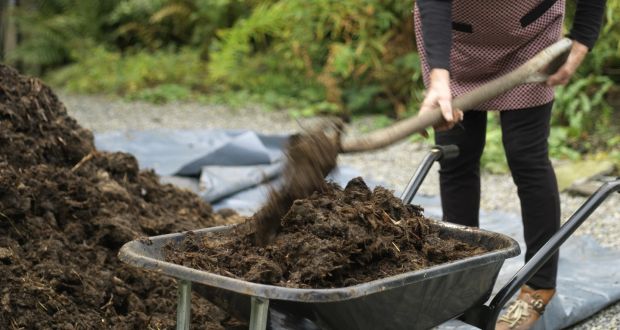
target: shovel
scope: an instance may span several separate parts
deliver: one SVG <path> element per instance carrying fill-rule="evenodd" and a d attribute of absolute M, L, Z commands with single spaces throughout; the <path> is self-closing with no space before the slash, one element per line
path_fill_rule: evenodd
<path fill-rule="evenodd" d="M 331 123 L 291 138 L 287 150 L 288 161 L 284 169 L 284 185 L 278 190 L 272 190 L 265 205 L 253 216 L 255 226 L 254 230 L 256 243 L 263 246 L 269 243 L 275 236 L 280 226 L 280 220 L 289 209 L 295 200 L 309 196 L 324 184 L 324 177 L 335 167 L 338 154 L 366 151 L 382 148 L 399 141 L 411 135 L 443 122 L 443 116 L 438 106 L 432 110 L 414 117 L 400 121 L 388 127 L 354 138 L 341 138 L 340 133 L 343 123 Z M 570 39 L 564 38 L 540 52 L 536 56 L 508 74 L 491 81 L 468 93 L 455 98 L 452 103 L 452 107 L 466 111 L 521 84 L 528 83 L 543 83 L 550 73 L 554 73 L 565 61 L 572 43 Z M 330 132 L 328 128 L 337 128 Z"/>
<path fill-rule="evenodd" d="M 549 75 L 555 73 L 565 61 L 567 57 L 572 44 L 571 39 L 563 38 L 542 51 L 534 57 L 510 73 L 482 85 L 470 92 L 454 98 L 451 107 L 465 111 L 471 110 L 478 105 L 499 95 L 521 84 L 545 82 Z M 431 111 L 398 122 L 392 125 L 358 137 L 344 138 L 340 143 L 340 153 L 349 153 L 373 150 L 385 147 L 401 140 L 415 133 L 421 132 L 430 127 L 435 126 L 443 122 L 443 118 L 440 108 L 436 107 Z"/>

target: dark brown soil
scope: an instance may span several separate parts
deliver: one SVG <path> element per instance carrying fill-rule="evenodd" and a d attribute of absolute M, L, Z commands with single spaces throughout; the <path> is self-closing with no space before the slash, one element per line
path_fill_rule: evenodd
<path fill-rule="evenodd" d="M 126 266 L 118 261 L 117 254 L 122 243 L 141 237 L 206 227 L 231 221 L 213 213 L 211 207 L 192 193 L 159 183 L 156 174 L 140 170 L 134 157 L 128 154 L 96 152 L 91 134 L 70 118 L 54 93 L 39 80 L 21 76 L 13 69 L 0 65 L 0 279 L 0 329 L 99 329 L 173 328 L 175 323 L 176 285 L 172 279 Z M 223 328 L 219 325 L 227 316 L 201 298 L 193 297 L 192 320 L 196 328 Z"/>
<path fill-rule="evenodd" d="M 319 190 L 325 186 L 325 176 L 335 168 L 338 154 L 338 146 L 321 130 L 293 136 L 290 140 L 286 148 L 287 160 L 283 175 L 284 185 L 278 190 L 271 190 L 266 203 L 253 217 L 252 223 L 256 225 L 255 238 L 257 244 L 263 246 L 271 242 L 280 228 L 281 220 L 295 200 L 307 197 L 315 191 Z"/>
<path fill-rule="evenodd" d="M 166 252 L 168 260 L 183 265 L 253 282 L 300 288 L 328 288 L 349 286 L 388 276 L 419 269 L 486 252 L 483 247 L 470 245 L 457 240 L 440 238 L 437 226 L 430 226 L 430 220 L 422 216 L 421 208 L 411 205 L 405 205 L 389 191 L 379 186 L 371 192 L 361 178 L 356 178 L 348 183 L 344 190 L 333 184 L 326 184 L 322 190 L 305 199 L 296 200 L 282 219 L 280 231 L 270 244 L 260 247 L 253 243 L 251 225 L 240 226 L 235 230 L 226 234 L 210 235 L 202 239 L 191 233 L 177 246 L 168 246 Z"/>

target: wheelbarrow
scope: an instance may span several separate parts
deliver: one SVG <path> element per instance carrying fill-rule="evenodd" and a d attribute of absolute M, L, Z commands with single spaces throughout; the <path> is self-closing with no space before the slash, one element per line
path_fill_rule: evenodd
<path fill-rule="evenodd" d="M 522 269 L 487 303 L 504 260 L 520 253 L 518 245 L 513 239 L 501 234 L 436 221 L 432 224 L 439 229 L 443 237 L 451 237 L 486 247 L 491 252 L 421 270 L 409 272 L 349 287 L 328 289 L 294 289 L 253 283 L 165 262 L 162 249 L 166 244 L 180 242 L 185 236 L 184 232 L 128 242 L 121 249 L 118 256 L 123 262 L 142 268 L 154 270 L 178 279 L 179 289 L 177 312 L 177 329 L 188 329 L 190 322 L 190 298 L 192 289 L 211 300 L 237 318 L 248 321 L 250 329 L 282 328 L 287 329 L 426 329 L 456 318 L 481 329 L 493 329 L 501 309 L 524 283 L 555 253 L 563 243 L 612 192 L 620 190 L 620 179 L 604 184 L 587 200 Z M 538 72 L 546 67 L 552 73 L 563 61 L 555 61 L 565 56 L 571 44 L 570 40 L 562 39 L 514 71 L 454 100 L 453 107 L 466 110 L 521 83 L 545 81 L 546 77 Z M 409 120 L 406 120 L 384 130 L 352 140 L 345 140 L 341 147 L 341 152 L 353 152 L 380 148 L 442 121 L 441 112 L 436 109 Z M 405 203 L 410 203 L 434 161 L 457 154 L 455 147 L 435 147 L 420 165 L 401 196 Z M 230 225 L 193 231 L 196 236 L 205 237 L 212 233 L 231 230 Z"/>
<path fill-rule="evenodd" d="M 620 190 L 620 178 L 601 186 L 571 217 L 560 229 L 512 278 L 487 304 L 504 259 L 519 255 L 520 251 L 517 241 L 502 234 L 433 220 L 432 225 L 439 228 L 441 237 L 452 238 L 486 247 L 490 252 L 420 270 L 408 272 L 349 287 L 325 289 L 300 289 L 253 283 L 171 263 L 164 260 L 163 247 L 170 243 L 177 243 L 184 239 L 186 233 L 179 233 L 152 237 L 147 240 L 135 240 L 124 245 L 119 252 L 119 258 L 124 262 L 133 266 L 157 271 L 165 275 L 175 277 L 178 281 L 177 329 L 189 329 L 192 289 L 239 319 L 248 321 L 250 329 L 427 329 L 457 318 L 464 322 L 482 329 L 493 329 L 501 309 L 527 280 L 554 254 L 564 242 L 611 193 Z M 459 150 L 454 146 L 435 146 L 424 159 L 412 177 L 401 196 L 402 201 L 409 204 L 435 161 L 456 156 Z M 213 233 L 231 230 L 232 226 L 222 226 L 198 230 L 193 232 L 200 240 Z"/>

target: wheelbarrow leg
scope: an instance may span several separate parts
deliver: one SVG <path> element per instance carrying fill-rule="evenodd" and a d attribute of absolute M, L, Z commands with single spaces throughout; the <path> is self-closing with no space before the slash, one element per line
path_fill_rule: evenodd
<path fill-rule="evenodd" d="M 267 299 L 251 296 L 251 311 L 249 329 L 252 330 L 262 330 L 266 329 L 267 323 L 268 314 L 269 306 L 269 300 Z"/>
<path fill-rule="evenodd" d="M 189 330 L 191 321 L 191 281 L 177 279 L 178 287 L 177 317 L 177 321 L 176 330 Z"/>

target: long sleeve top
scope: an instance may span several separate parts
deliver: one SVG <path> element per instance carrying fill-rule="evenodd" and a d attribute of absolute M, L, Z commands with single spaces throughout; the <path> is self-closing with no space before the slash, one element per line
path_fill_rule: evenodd
<path fill-rule="evenodd" d="M 422 36 L 430 68 L 438 68 L 449 69 L 451 42 L 451 37 L 453 25 L 459 23 L 452 23 L 451 19 L 452 13 L 452 0 L 417 0 L 417 5 L 419 9 L 422 28 Z M 569 34 L 570 38 L 579 42 L 585 45 L 590 49 L 594 46 L 599 34 L 605 9 L 606 0 L 577 0 L 577 4 L 574 21 Z"/>

